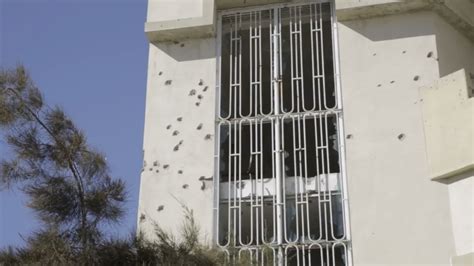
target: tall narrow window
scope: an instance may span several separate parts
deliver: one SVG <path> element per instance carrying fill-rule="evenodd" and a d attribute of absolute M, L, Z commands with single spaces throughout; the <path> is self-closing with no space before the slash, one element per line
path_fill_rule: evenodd
<path fill-rule="evenodd" d="M 333 27 L 335 23 L 331 1 L 321 0 L 310 4 L 286 5 L 223 13 L 219 15 L 219 89 L 216 143 L 215 236 L 216 243 L 228 253 L 230 260 L 246 257 L 256 264 L 295 265 L 349 265 L 350 249 L 345 191 L 342 129 L 342 110 L 336 78 L 337 71 Z"/>

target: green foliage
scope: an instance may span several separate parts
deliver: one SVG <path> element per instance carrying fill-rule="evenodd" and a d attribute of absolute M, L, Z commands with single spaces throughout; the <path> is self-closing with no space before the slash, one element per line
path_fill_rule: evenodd
<path fill-rule="evenodd" d="M 142 233 L 125 239 L 109 238 L 102 232 L 100 225 L 119 222 L 123 215 L 123 203 L 127 199 L 124 181 L 111 178 L 104 155 L 90 147 L 87 143 L 85 135 L 59 107 L 50 108 L 45 103 L 39 90 L 34 84 L 24 67 L 20 66 L 15 69 L 0 70 L 0 130 L 12 152 L 12 157 L 0 157 L 0 188 L 7 189 L 13 186 L 21 188 L 29 199 L 28 206 L 35 212 L 42 223 L 41 229 L 26 239 L 25 247 L 8 247 L 0 251 L 0 265 L 196 265 L 222 265 L 229 264 L 224 253 L 199 242 L 199 227 L 194 218 L 192 211 L 182 204 L 184 211 L 184 219 L 179 236 L 176 237 L 158 225 L 154 224 L 154 241 L 144 237 Z M 252 263 L 249 256 L 244 254 L 232 265 L 248 265 Z"/>
<path fill-rule="evenodd" d="M 188 209 L 186 206 L 182 205 L 184 212 L 184 221 L 181 228 L 179 237 L 176 237 L 155 223 L 154 225 L 155 241 L 151 242 L 144 239 L 143 237 L 139 238 L 139 248 L 144 248 L 145 251 L 155 255 L 154 261 L 147 261 L 150 262 L 154 262 L 159 265 L 220 265 L 223 258 L 222 254 L 204 245 L 199 242 L 199 227 L 195 221 L 192 210 Z"/>
<path fill-rule="evenodd" d="M 12 156 L 0 158 L 0 188 L 20 187 L 29 198 L 28 206 L 33 209 L 42 223 L 43 229 L 28 239 L 27 248 L 3 251 L 4 256 L 15 254 L 20 258 L 35 262 L 48 253 L 46 264 L 55 263 L 61 264 L 73 257 L 92 262 L 97 258 L 97 248 L 104 244 L 101 225 L 118 222 L 124 213 L 123 204 L 126 199 L 125 183 L 121 180 L 112 178 L 109 174 L 109 170 L 104 156 L 89 146 L 83 133 L 59 106 L 51 108 L 46 105 L 39 90 L 34 84 L 24 67 L 20 66 L 14 69 L 0 71 L 0 129 L 6 142 L 12 151 Z M 56 257 L 52 252 L 56 249 L 62 257 Z"/>

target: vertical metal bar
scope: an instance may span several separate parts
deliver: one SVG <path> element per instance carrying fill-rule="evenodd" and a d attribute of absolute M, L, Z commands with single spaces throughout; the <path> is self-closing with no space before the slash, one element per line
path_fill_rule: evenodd
<path fill-rule="evenodd" d="M 342 191 L 343 213 L 343 223 L 345 230 L 345 238 L 348 242 L 345 253 L 346 255 L 348 265 L 353 265 L 352 256 L 351 230 L 350 223 L 350 219 L 349 200 L 346 167 L 346 159 L 344 124 L 343 118 L 339 114 L 338 118 L 338 128 L 337 128 L 339 144 L 340 167 L 342 178 Z M 340 73 L 339 39 L 338 36 L 338 24 L 334 0 L 331 3 L 331 13 L 332 31 L 334 67 L 336 86 L 337 106 L 342 109 L 343 108 L 342 89 Z"/>
<path fill-rule="evenodd" d="M 298 9 L 299 16 L 298 25 L 298 34 L 299 40 L 298 38 L 299 50 L 298 48 L 299 64 L 298 77 L 299 79 L 298 84 L 299 88 L 298 91 L 298 95 L 301 99 L 297 99 L 297 112 L 301 112 L 305 109 L 303 108 L 305 107 L 301 108 L 302 103 L 302 99 L 305 99 L 304 98 L 304 82 L 303 61 L 303 39 L 302 34 L 303 36 L 302 19 L 301 6 L 299 6 Z"/>
<path fill-rule="evenodd" d="M 305 103 L 305 97 L 303 97 L 303 110 L 307 112 L 310 111 L 314 110 L 315 106 L 315 80 L 314 75 L 315 77 L 314 70 L 314 29 L 313 10 L 313 5 L 309 5 L 310 12 L 310 16 L 309 20 L 310 28 L 310 39 L 311 55 L 310 53 L 311 58 L 312 88 L 311 87 L 312 93 L 313 103 L 312 108 L 307 109 Z"/>
<path fill-rule="evenodd" d="M 221 141 L 220 124 L 221 123 L 215 122 L 215 131 L 216 141 L 214 144 L 214 163 L 213 194 L 214 198 L 213 215 L 213 230 L 215 238 L 212 239 L 214 245 L 219 245 L 219 222 L 220 194 L 220 184 L 219 180 L 220 174 L 220 145 Z M 221 52 L 221 42 L 217 42 L 216 51 L 217 56 L 216 59 L 216 96 L 215 117 L 216 121 L 220 117 L 221 97 L 221 71 L 222 67 Z M 222 15 L 218 15 L 217 31 L 218 41 L 220 41 L 220 37 L 222 36 Z"/>
<path fill-rule="evenodd" d="M 281 247 L 283 243 L 282 232 L 282 222 L 283 218 L 282 201 L 282 183 L 281 168 L 282 164 L 281 160 L 280 127 L 280 121 L 277 117 L 275 125 L 275 140 L 276 154 L 275 161 L 276 173 L 277 217 L 277 243 L 280 247 L 278 253 L 278 265 L 283 265 L 283 251 Z M 278 115 L 280 110 L 279 101 L 279 92 L 281 84 L 281 80 L 278 57 L 280 54 L 280 41 L 281 37 L 280 24 L 281 19 L 280 16 L 279 9 L 275 8 L 274 10 L 273 25 L 273 32 L 274 54 L 272 55 L 274 59 L 273 79 L 274 89 L 275 115 Z"/>

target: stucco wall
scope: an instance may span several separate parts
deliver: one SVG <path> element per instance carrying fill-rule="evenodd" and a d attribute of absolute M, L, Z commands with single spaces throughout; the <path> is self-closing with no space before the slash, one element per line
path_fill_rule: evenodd
<path fill-rule="evenodd" d="M 148 0 L 147 21 L 151 22 L 164 21 L 174 20 L 199 17 L 203 15 L 203 4 L 204 0 L 178 0 L 180 4 L 177 4 L 176 0 Z"/>
<path fill-rule="evenodd" d="M 448 264 L 450 257 L 454 252 L 454 245 L 451 228 L 448 188 L 440 184 L 431 182 L 427 177 L 429 173 L 425 150 L 422 116 L 418 88 L 439 79 L 439 66 L 437 59 L 436 24 L 437 16 L 430 12 L 421 12 L 409 14 L 340 23 L 341 76 L 343 89 L 345 128 L 347 134 L 351 134 L 352 138 L 347 140 L 347 163 L 354 259 L 355 265 L 376 264 Z"/>
<path fill-rule="evenodd" d="M 448 185 L 449 189 L 451 216 L 453 227 L 453 232 L 455 241 L 456 255 L 460 256 L 472 253 L 474 256 L 474 170 L 452 179 Z"/>
<path fill-rule="evenodd" d="M 473 44 L 459 32 L 433 12 L 427 11 L 339 23 L 341 71 L 346 135 L 352 135 L 346 141 L 353 252 L 355 265 L 420 265 L 449 265 L 451 257 L 457 254 L 459 234 L 463 229 L 453 232 L 453 223 L 464 229 L 466 225 L 455 221 L 460 213 L 456 202 L 467 197 L 461 188 L 430 181 L 424 134 L 419 88 L 430 84 L 442 77 L 463 68 L 470 72 L 474 71 L 472 56 L 474 52 Z M 209 38 L 176 43 L 170 42 L 150 45 L 144 153 L 145 166 L 142 175 L 138 221 L 139 228 L 146 231 L 151 229 L 154 221 L 169 229 L 175 230 L 181 225 L 182 214 L 178 200 L 194 210 L 197 220 L 203 229 L 203 237 L 209 241 L 212 230 L 212 182 L 200 179 L 213 176 L 215 85 L 215 39 Z"/>
<path fill-rule="evenodd" d="M 138 213 L 138 226 L 140 230 L 148 231 L 153 229 L 153 222 L 175 232 L 181 226 L 183 219 L 181 203 L 192 209 L 202 229 L 202 236 L 207 241 L 211 240 L 213 198 L 212 185 L 214 146 L 215 68 L 215 39 L 202 39 L 176 43 L 150 45 L 144 144 L 144 165 L 141 177 L 140 202 Z"/>
<path fill-rule="evenodd" d="M 469 76 L 463 68 L 440 79 L 429 85 L 420 89 L 421 96 L 423 100 L 422 105 L 424 129 L 426 140 L 426 152 L 429 164 L 429 177 L 435 180 L 439 180 L 474 169 L 474 102 L 474 98 L 470 97 L 472 91 L 472 87 Z"/>

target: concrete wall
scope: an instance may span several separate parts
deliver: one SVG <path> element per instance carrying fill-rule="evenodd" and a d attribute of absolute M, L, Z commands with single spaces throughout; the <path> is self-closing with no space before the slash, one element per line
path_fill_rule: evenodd
<path fill-rule="evenodd" d="M 154 45 L 150 45 L 144 144 L 144 164 L 141 181 L 138 217 L 138 229 L 151 233 L 153 222 L 157 222 L 163 227 L 176 232 L 183 220 L 181 202 L 194 211 L 195 216 L 202 228 L 202 237 L 207 240 L 211 240 L 213 198 L 212 185 L 214 145 L 215 69 L 215 39 L 199 39 L 175 44 L 171 43 Z"/>
<path fill-rule="evenodd" d="M 468 254 L 474 254 L 474 170 L 472 170 L 449 180 L 449 191 L 451 214 L 451 219 L 453 226 L 453 231 L 457 256 L 462 256 Z"/>
<path fill-rule="evenodd" d="M 426 138 L 426 151 L 429 164 L 430 178 L 438 180 L 445 178 L 474 169 L 474 98 L 471 97 L 472 87 L 469 76 L 463 68 L 438 80 L 426 87 L 420 89 L 423 110 L 424 124 L 424 130 Z"/>
<path fill-rule="evenodd" d="M 345 132 L 353 136 L 346 140 L 354 265 L 449 265 L 452 257 L 463 255 L 470 248 L 466 243 L 470 240 L 462 235 L 470 224 L 465 219 L 470 207 L 463 204 L 472 194 L 467 187 L 473 179 L 447 185 L 429 180 L 430 168 L 426 150 L 420 88 L 434 83 L 440 78 L 462 69 L 469 73 L 474 73 L 474 45 L 466 36 L 433 11 L 422 11 L 395 15 L 344 21 L 339 24 L 341 71 L 344 106 Z M 215 86 L 215 39 L 207 37 L 202 39 L 153 43 L 150 47 L 144 151 L 145 164 L 142 175 L 138 221 L 139 230 L 152 231 L 153 221 L 175 231 L 180 225 L 183 218 L 179 201 L 193 209 L 198 222 L 203 228 L 203 238 L 209 240 L 212 232 L 212 181 L 207 179 L 213 175 Z M 363 3 L 347 1 L 346 7 Z M 202 122 L 202 129 L 197 129 Z"/>
<path fill-rule="evenodd" d="M 437 58 L 436 27 L 435 23 L 439 18 L 431 12 L 422 12 L 412 14 L 400 15 L 340 23 L 340 46 L 341 72 L 343 91 L 346 133 L 354 137 L 346 141 L 347 149 L 347 160 L 354 258 L 355 265 L 366 264 L 448 264 L 451 256 L 455 252 L 450 221 L 445 218 L 450 216 L 449 195 L 446 187 L 430 181 L 427 177 L 429 173 L 428 163 L 425 154 L 423 123 L 418 88 L 431 83 L 439 78 L 439 65 Z"/>
<path fill-rule="evenodd" d="M 299 3 L 308 2 L 312 0 L 182 0 L 178 2 L 171 0 L 149 0 L 147 18 L 145 25 L 145 31 L 151 42 L 162 41 L 175 41 L 183 39 L 206 38 L 215 34 L 216 11 L 226 9 L 276 3 Z M 470 0 L 439 0 L 435 1 L 431 0 L 334 0 L 339 21 L 369 18 L 425 10 L 431 10 L 441 15 L 451 24 L 461 31 L 474 42 L 474 2 Z"/>

